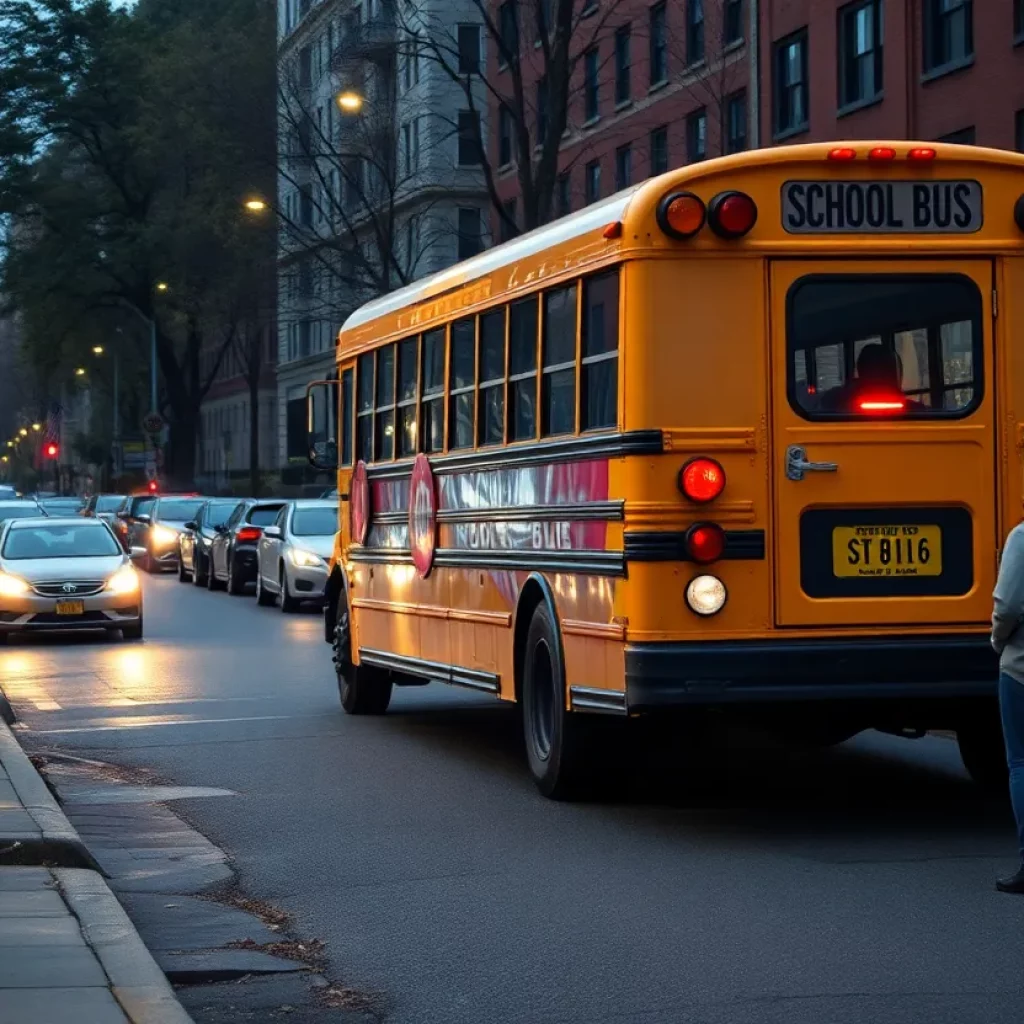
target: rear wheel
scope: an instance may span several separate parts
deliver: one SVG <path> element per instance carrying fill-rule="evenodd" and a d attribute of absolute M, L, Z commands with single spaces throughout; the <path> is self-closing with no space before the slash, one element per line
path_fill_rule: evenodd
<path fill-rule="evenodd" d="M 284 613 L 291 613 L 297 610 L 299 606 L 299 601 L 289 594 L 286 570 L 282 566 L 279 572 L 279 594 L 280 610 Z"/>
<path fill-rule="evenodd" d="M 179 582 L 186 583 L 184 582 L 189 582 L 191 575 L 186 569 L 184 565 L 183 560 L 179 553 L 178 570 L 178 576 Z"/>
<path fill-rule="evenodd" d="M 553 799 L 571 799 L 580 795 L 592 781 L 590 768 L 596 742 L 587 743 L 588 739 L 595 740 L 592 720 L 567 711 L 564 667 L 562 662 L 557 627 L 547 606 L 542 603 L 535 610 L 528 632 L 524 654 L 522 690 L 524 727 L 529 768 L 541 793 Z"/>
<path fill-rule="evenodd" d="M 257 603 L 261 606 L 269 606 L 274 604 L 275 596 L 264 589 L 262 581 L 262 569 L 258 564 L 256 579 L 256 595 Z"/>
<path fill-rule="evenodd" d="M 214 563 L 211 556 L 207 569 L 206 581 L 208 590 L 213 591 L 222 590 L 224 586 L 222 582 L 216 576 Z"/>
<path fill-rule="evenodd" d="M 351 656 L 351 627 L 346 597 L 342 594 L 339 598 L 333 645 L 333 656 L 342 707 L 347 713 L 355 715 L 378 715 L 386 712 L 391 698 L 393 685 L 389 673 L 366 665 L 354 665 Z"/>
<path fill-rule="evenodd" d="M 202 560 L 199 553 L 195 551 L 193 558 L 192 582 L 195 587 L 207 586 L 207 576 L 202 573 Z"/>
<path fill-rule="evenodd" d="M 228 571 L 226 588 L 228 593 L 234 596 L 238 596 L 244 593 L 244 584 L 238 579 L 236 560 L 232 557 L 228 563 Z"/>
<path fill-rule="evenodd" d="M 956 730 L 958 745 L 964 765 L 972 780 L 988 792 L 1005 794 L 1008 786 L 1008 768 L 1001 726 L 997 708 L 994 704 L 989 713 L 977 713 L 961 723 Z"/>

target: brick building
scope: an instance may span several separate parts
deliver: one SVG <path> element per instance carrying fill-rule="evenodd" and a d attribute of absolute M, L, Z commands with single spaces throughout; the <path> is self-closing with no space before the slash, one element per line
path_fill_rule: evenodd
<path fill-rule="evenodd" d="M 838 138 L 923 138 L 1024 150 L 1024 0 L 657 0 L 575 0 L 580 12 L 573 35 L 574 53 L 581 54 L 574 68 L 567 129 L 561 145 L 553 214 L 559 216 L 669 167 L 748 148 Z M 493 102 L 490 119 L 490 151 L 501 201 L 512 211 L 519 192 L 508 123 Z M 521 45 L 526 119 L 544 121 L 544 59 L 538 43 Z M 489 78 L 499 92 L 511 95 L 511 76 L 500 60 L 497 39 L 489 48 Z M 520 22 L 536 22 L 535 4 L 547 9 L 563 0 L 518 0 Z M 508 23 L 509 0 L 492 0 L 495 25 Z M 519 27 L 519 37 L 531 40 L 537 32 Z"/>

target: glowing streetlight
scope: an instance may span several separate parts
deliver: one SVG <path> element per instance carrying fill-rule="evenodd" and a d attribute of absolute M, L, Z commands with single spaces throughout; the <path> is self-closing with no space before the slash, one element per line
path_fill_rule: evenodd
<path fill-rule="evenodd" d="M 13 448 L 15 444 L 14 440 L 10 440 L 6 442 L 8 448 Z"/>
<path fill-rule="evenodd" d="M 156 285 L 156 290 L 162 293 L 167 292 L 169 288 L 168 284 L 165 282 L 158 282 Z"/>
<path fill-rule="evenodd" d="M 24 427 L 19 429 L 19 434 L 23 437 L 29 436 L 28 435 L 28 430 Z"/>
<path fill-rule="evenodd" d="M 97 345 L 92 347 L 92 353 L 97 356 L 100 356 L 104 354 L 104 347 L 101 345 Z"/>
<path fill-rule="evenodd" d="M 337 96 L 336 101 L 339 107 L 343 112 L 351 114 L 357 113 L 362 109 L 364 102 L 364 97 L 358 93 L 352 90 L 345 90 Z"/>
<path fill-rule="evenodd" d="M 42 428 L 42 424 L 37 422 L 32 424 L 32 431 L 39 432 Z"/>
<path fill-rule="evenodd" d="M 81 377 L 86 374 L 86 370 L 82 367 L 78 367 L 75 371 L 75 376 Z"/>
<path fill-rule="evenodd" d="M 244 208 L 251 213 L 263 213 L 268 209 L 267 204 L 264 200 L 254 197 L 244 201 Z"/>
<path fill-rule="evenodd" d="M 2 455 L 4 456 L 0 457 L 0 462 L 4 463 L 5 464 L 9 462 L 9 457 L 6 455 Z"/>

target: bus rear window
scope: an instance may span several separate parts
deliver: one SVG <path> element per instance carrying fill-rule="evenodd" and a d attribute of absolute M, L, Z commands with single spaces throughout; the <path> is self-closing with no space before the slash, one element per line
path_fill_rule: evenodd
<path fill-rule="evenodd" d="M 967 415 L 980 400 L 983 382 L 981 296 L 974 282 L 960 275 L 814 275 L 797 280 L 787 295 L 788 385 L 792 406 L 807 419 L 935 418 Z"/>

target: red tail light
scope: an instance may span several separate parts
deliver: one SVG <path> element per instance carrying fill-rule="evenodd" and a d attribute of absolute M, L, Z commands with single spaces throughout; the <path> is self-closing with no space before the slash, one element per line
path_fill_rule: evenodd
<path fill-rule="evenodd" d="M 869 161 L 879 162 L 895 160 L 896 155 L 896 150 L 890 147 L 874 147 L 869 151 L 868 156 Z"/>
<path fill-rule="evenodd" d="M 886 396 L 874 396 L 860 399 L 856 404 L 859 411 L 871 414 L 892 414 L 906 411 L 906 400 L 900 397 Z"/>
<path fill-rule="evenodd" d="M 262 529 L 258 527 L 247 526 L 240 529 L 236 536 L 236 540 L 240 542 L 249 542 L 258 541 L 262 534 Z"/>
<path fill-rule="evenodd" d="M 687 550 L 693 561 L 699 564 L 708 564 L 721 558 L 725 547 L 725 533 L 721 527 L 713 523 L 699 523 L 691 526 L 686 535 Z"/>
<path fill-rule="evenodd" d="M 722 238 L 737 239 L 748 233 L 757 221 L 757 208 L 752 198 L 744 193 L 736 191 L 717 194 L 708 205 L 708 222 L 712 230 Z"/>
<path fill-rule="evenodd" d="M 832 161 L 847 162 L 855 160 L 857 155 L 855 149 L 848 147 L 839 147 L 830 150 L 828 153 L 828 160 Z"/>
<path fill-rule="evenodd" d="M 722 493 L 726 480 L 724 470 L 717 461 L 703 456 L 689 460 L 681 469 L 678 480 L 679 489 L 691 501 L 702 504 L 712 501 Z"/>
<path fill-rule="evenodd" d="M 912 162 L 932 162 L 936 157 L 936 152 L 933 148 L 927 147 L 916 147 L 909 150 L 907 154 L 907 159 Z"/>

